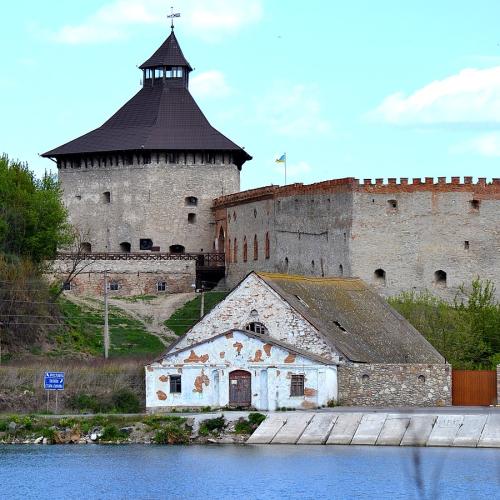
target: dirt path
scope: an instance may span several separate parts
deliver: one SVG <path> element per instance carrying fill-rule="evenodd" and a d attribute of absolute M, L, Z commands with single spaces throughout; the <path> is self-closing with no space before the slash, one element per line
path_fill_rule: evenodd
<path fill-rule="evenodd" d="M 158 338 L 166 346 L 178 337 L 174 333 L 164 325 L 164 321 L 170 317 L 176 310 L 195 297 L 194 291 L 190 293 L 183 293 L 160 296 L 150 300 L 139 300 L 133 301 L 114 298 L 109 298 L 109 304 L 119 309 L 132 318 L 141 322 L 147 331 Z M 93 309 L 102 309 L 104 300 L 87 297 L 81 297 L 69 294 L 65 297 L 79 305 Z"/>

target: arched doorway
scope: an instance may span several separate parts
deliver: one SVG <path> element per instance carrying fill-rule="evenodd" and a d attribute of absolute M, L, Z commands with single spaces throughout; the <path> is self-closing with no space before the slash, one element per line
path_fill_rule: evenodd
<path fill-rule="evenodd" d="M 234 370 L 229 375 L 229 404 L 233 406 L 251 406 L 251 374 L 244 370 Z"/>
<path fill-rule="evenodd" d="M 223 227 L 220 227 L 217 244 L 217 250 L 218 252 L 223 253 L 225 252 L 225 236 L 224 232 Z"/>

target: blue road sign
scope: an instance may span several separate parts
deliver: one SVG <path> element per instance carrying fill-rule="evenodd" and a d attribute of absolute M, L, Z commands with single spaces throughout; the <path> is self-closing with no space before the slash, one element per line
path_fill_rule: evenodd
<path fill-rule="evenodd" d="M 65 372 L 45 372 L 44 381 L 44 390 L 64 390 Z"/>

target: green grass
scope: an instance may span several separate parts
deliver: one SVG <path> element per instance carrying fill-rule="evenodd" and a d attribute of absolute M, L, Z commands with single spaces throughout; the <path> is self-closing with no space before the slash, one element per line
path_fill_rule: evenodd
<path fill-rule="evenodd" d="M 66 326 L 51 334 L 51 338 L 57 346 L 52 355 L 63 355 L 75 352 L 86 353 L 92 355 L 101 355 L 103 351 L 103 311 L 80 306 L 62 298 L 60 305 L 64 320 Z M 119 308 L 109 307 L 109 327 L 111 343 L 109 356 L 114 357 L 144 355 L 157 355 L 165 348 L 158 338 L 148 332 L 140 321 L 131 318 L 121 312 Z"/>
<path fill-rule="evenodd" d="M 159 297 L 155 295 L 136 295 L 134 296 L 119 296 L 113 297 L 114 299 L 121 300 L 128 302 L 132 302 L 133 303 L 141 301 L 151 301 Z"/>
<path fill-rule="evenodd" d="M 169 319 L 163 323 L 176 334 L 180 336 L 187 332 L 200 318 L 201 297 L 197 296 L 196 298 L 190 301 L 173 313 Z M 207 313 L 227 296 L 229 292 L 205 292 L 205 314 Z"/>

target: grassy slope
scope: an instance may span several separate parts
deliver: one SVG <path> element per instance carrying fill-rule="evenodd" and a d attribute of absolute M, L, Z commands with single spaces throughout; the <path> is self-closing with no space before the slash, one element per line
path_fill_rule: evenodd
<path fill-rule="evenodd" d="M 182 307 L 173 313 L 169 319 L 165 321 L 165 325 L 178 335 L 182 335 L 200 319 L 201 296 L 197 296 L 196 298 L 188 302 Z M 212 308 L 224 299 L 228 294 L 228 292 L 205 292 L 205 314 L 209 312 Z"/>
<path fill-rule="evenodd" d="M 103 313 L 99 310 L 82 307 L 62 298 L 61 308 L 67 327 L 52 334 L 51 339 L 58 345 L 53 355 L 62 355 L 74 352 L 81 352 L 98 356 L 103 354 Z M 117 307 L 110 307 L 109 320 L 109 326 L 111 341 L 110 357 L 115 357 L 145 355 L 156 355 L 163 351 L 163 346 L 159 339 L 147 332 L 141 322 L 126 316 Z"/>

